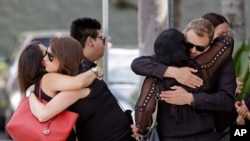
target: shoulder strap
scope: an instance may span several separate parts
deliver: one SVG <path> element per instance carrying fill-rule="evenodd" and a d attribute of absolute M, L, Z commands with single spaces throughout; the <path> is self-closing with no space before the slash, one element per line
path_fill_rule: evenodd
<path fill-rule="evenodd" d="M 42 100 L 41 91 L 41 83 L 39 84 L 38 93 L 38 97 L 40 101 Z"/>
<path fill-rule="evenodd" d="M 157 127 L 157 117 L 158 109 L 158 105 L 160 98 L 159 94 L 160 96 L 160 91 L 159 86 L 156 82 L 156 94 L 155 101 L 156 99 L 155 106 L 155 110 L 152 116 L 152 124 L 149 130 L 150 132 L 156 125 Z"/>

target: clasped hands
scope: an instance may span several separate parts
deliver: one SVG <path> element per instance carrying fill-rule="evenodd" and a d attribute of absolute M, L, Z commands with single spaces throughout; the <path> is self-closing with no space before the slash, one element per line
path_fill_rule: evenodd
<path fill-rule="evenodd" d="M 244 125 L 245 123 L 245 119 L 248 119 L 249 121 L 250 117 L 250 113 L 248 108 L 244 100 L 240 100 L 242 101 L 238 101 L 235 103 L 235 107 L 237 114 L 238 112 L 238 118 L 237 116 L 236 123 L 239 125 Z"/>
<path fill-rule="evenodd" d="M 164 77 L 169 77 L 174 79 L 181 84 L 182 84 L 191 88 L 197 88 L 203 85 L 203 80 L 195 74 L 198 70 L 192 68 L 186 67 L 179 67 L 181 68 L 175 67 L 168 67 L 164 74 Z M 194 100 L 192 93 L 187 92 L 183 87 L 178 86 L 174 86 L 170 88 L 172 89 L 167 91 L 162 91 L 160 95 L 161 100 L 162 100 L 168 103 L 176 105 L 184 105 L 186 104 L 191 105 L 191 104 Z"/>

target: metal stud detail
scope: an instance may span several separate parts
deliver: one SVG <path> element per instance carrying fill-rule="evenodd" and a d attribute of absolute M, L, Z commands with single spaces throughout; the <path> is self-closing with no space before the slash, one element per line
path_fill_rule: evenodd
<path fill-rule="evenodd" d="M 207 68 L 209 68 L 214 65 L 217 59 L 225 52 L 228 47 L 229 46 L 224 46 L 215 56 L 212 60 L 205 64 L 201 65 L 201 67 L 202 69 Z M 229 42 L 225 40 L 222 41 L 227 45 L 229 45 Z"/>

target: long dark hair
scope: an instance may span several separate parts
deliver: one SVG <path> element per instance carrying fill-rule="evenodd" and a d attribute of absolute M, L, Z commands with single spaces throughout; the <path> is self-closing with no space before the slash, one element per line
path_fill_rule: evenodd
<path fill-rule="evenodd" d="M 58 38 L 56 37 L 51 39 L 50 46 L 52 54 L 58 59 L 60 63 L 59 70 L 58 72 L 66 75 L 70 75 L 72 76 L 77 74 L 79 69 L 79 67 L 83 60 L 83 55 L 82 48 L 79 42 L 76 40 L 70 37 L 64 37 Z"/>
<path fill-rule="evenodd" d="M 159 35 L 156 39 L 154 45 L 154 49 L 157 62 L 158 61 L 167 65 L 172 66 L 182 67 L 185 66 L 191 66 L 192 68 L 193 64 L 191 60 L 190 62 L 189 55 L 188 57 L 189 52 L 188 48 L 186 46 L 184 35 L 179 31 L 173 28 L 165 30 L 163 32 L 159 34 Z"/>
<path fill-rule="evenodd" d="M 196 65 L 189 57 L 189 51 L 186 45 L 184 34 L 179 31 L 173 28 L 170 29 L 164 30 L 163 32 L 159 34 L 159 35 L 156 39 L 154 45 L 155 56 L 156 60 L 169 66 L 183 67 L 185 66 L 194 68 L 197 66 Z M 175 79 L 171 79 L 169 77 L 167 82 L 166 80 L 166 84 L 165 88 L 167 88 L 177 84 L 180 85 Z"/>
<path fill-rule="evenodd" d="M 219 25 L 223 23 L 227 23 L 228 25 L 228 23 L 227 19 L 223 16 L 219 14 L 211 12 L 209 13 L 207 13 L 201 17 L 205 19 L 206 19 L 211 22 L 214 28 L 215 28 Z"/>
<path fill-rule="evenodd" d="M 183 67 L 185 66 L 195 68 L 196 66 L 194 62 L 189 58 L 189 51 L 186 45 L 184 34 L 179 31 L 175 29 L 171 28 L 171 29 L 164 30 L 156 39 L 154 46 L 155 56 L 156 60 L 169 66 Z M 194 89 L 193 89 L 181 84 L 174 79 L 172 78 L 164 78 L 164 80 L 162 81 L 158 81 L 157 83 L 160 88 L 160 90 L 170 90 L 170 87 L 175 85 L 180 86 L 181 86 L 190 92 L 194 92 L 198 90 Z M 171 115 L 173 116 L 176 121 L 181 121 L 180 117 L 178 113 L 178 107 L 177 105 L 165 104 L 167 103 L 161 101 L 160 106 L 161 104 L 169 106 Z M 164 110 L 169 109 L 167 108 L 163 108 Z"/>
<path fill-rule="evenodd" d="M 39 46 L 40 44 L 40 42 L 36 42 L 33 42 L 27 45 L 21 53 L 19 58 L 18 65 L 18 80 L 20 88 L 21 93 L 24 93 L 29 86 L 39 81 L 43 75 L 46 72 L 43 65 L 42 64 L 43 57 L 43 53 Z"/>

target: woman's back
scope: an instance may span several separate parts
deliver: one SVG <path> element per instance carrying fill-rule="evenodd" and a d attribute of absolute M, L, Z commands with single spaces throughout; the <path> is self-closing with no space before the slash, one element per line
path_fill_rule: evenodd
<path fill-rule="evenodd" d="M 90 141 L 103 141 L 107 140 L 108 141 L 112 140 L 119 141 L 130 141 L 131 139 L 132 131 L 131 131 L 129 119 L 119 105 L 117 100 L 111 93 L 104 81 L 96 79 L 90 86 L 91 92 L 87 97 L 78 101 L 69 108 L 71 111 L 79 113 L 79 118 L 76 124 L 76 130 L 79 141 L 89 140 Z"/>

